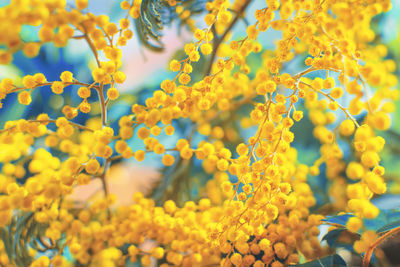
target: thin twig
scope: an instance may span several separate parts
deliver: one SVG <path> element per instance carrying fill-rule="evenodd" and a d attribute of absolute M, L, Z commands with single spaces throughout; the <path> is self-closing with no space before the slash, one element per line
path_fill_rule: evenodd
<path fill-rule="evenodd" d="M 107 126 L 107 111 L 106 102 L 104 96 L 103 87 L 103 83 L 101 83 L 101 84 L 98 90 L 97 89 L 100 104 L 101 108 L 101 112 L 102 122 L 103 127 Z"/>
<path fill-rule="evenodd" d="M 45 83 L 37 84 L 35 87 L 31 88 L 21 87 L 17 87 L 13 89 L 6 93 L 14 93 L 18 91 L 30 89 L 34 89 L 40 87 L 46 86 L 50 86 L 55 82 L 47 82 Z M 96 89 L 99 86 L 96 86 L 89 84 L 76 81 L 72 81 L 74 82 L 63 82 L 64 86 L 75 85 L 81 85 L 90 88 L 92 87 Z"/>
<path fill-rule="evenodd" d="M 315 92 L 320 94 L 326 97 L 331 101 L 336 103 L 338 106 L 338 108 L 342 110 L 349 119 L 353 121 L 357 128 L 360 127 L 360 126 L 357 121 L 347 110 L 347 109 L 342 106 L 333 98 L 328 94 L 325 93 L 321 91 L 316 90 L 310 85 L 301 81 L 299 82 L 305 85 L 315 91 Z"/>
<path fill-rule="evenodd" d="M 94 132 L 94 130 L 86 126 L 70 121 L 68 121 L 69 124 L 79 129 Z M 56 120 L 52 119 L 48 119 L 50 120 L 26 120 L 26 122 L 33 123 L 56 123 Z M 12 129 L 16 128 L 17 125 L 14 125 L 10 127 L 5 129 L 1 129 L 0 132 L 1 133 L 12 130 Z"/>

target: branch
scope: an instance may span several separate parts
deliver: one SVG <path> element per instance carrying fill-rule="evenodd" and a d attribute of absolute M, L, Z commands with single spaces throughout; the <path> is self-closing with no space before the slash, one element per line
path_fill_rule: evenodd
<path fill-rule="evenodd" d="M 248 5 L 250 4 L 251 0 L 246 0 L 246 1 L 237 13 L 235 17 L 231 22 L 221 37 L 218 38 L 217 36 L 214 37 L 213 48 L 213 52 L 212 52 L 210 60 L 205 73 L 205 76 L 207 76 L 211 73 L 212 66 L 215 60 L 217 51 L 219 47 L 228 34 L 232 29 L 238 20 L 240 19 Z M 212 29 L 215 33 L 215 29 L 213 24 Z"/>
<path fill-rule="evenodd" d="M 360 126 L 355 118 L 348 112 L 346 108 L 341 105 L 333 98 L 328 94 L 325 93 L 321 91 L 316 90 L 310 85 L 304 82 L 301 81 L 299 82 L 305 85 L 317 93 L 318 93 L 324 96 L 330 100 L 330 101 L 335 102 L 338 106 L 338 108 L 342 110 L 345 113 L 346 117 L 353 121 L 357 128 L 360 127 Z"/>
<path fill-rule="evenodd" d="M 7 94 L 12 93 L 18 92 L 19 91 L 28 89 L 32 89 L 32 90 L 39 87 L 47 86 L 51 86 L 54 82 L 54 81 L 52 82 L 48 82 L 35 85 L 33 88 L 19 87 L 14 88 L 7 92 Z M 62 83 L 66 86 L 73 85 L 79 85 L 84 86 L 89 88 L 93 88 L 97 89 L 99 87 L 92 84 L 84 83 L 76 81 L 72 81 L 74 82 L 64 82 Z"/>
<path fill-rule="evenodd" d="M 68 121 L 69 124 L 77 128 L 82 130 L 86 130 L 92 132 L 94 132 L 94 130 L 86 126 L 70 121 Z M 48 119 L 50 120 L 26 120 L 27 122 L 32 123 L 56 123 L 56 120 L 52 119 Z M 12 130 L 13 129 L 17 126 L 15 125 L 12 126 L 8 128 L 2 129 L 1 128 L 0 133 L 1 133 Z"/>
<path fill-rule="evenodd" d="M 397 227 L 387 232 L 383 235 L 378 238 L 372 245 L 370 245 L 365 254 L 363 258 L 362 267 L 368 267 L 370 262 L 371 257 L 374 251 L 378 245 L 379 245 L 386 239 L 394 236 L 395 234 L 400 233 L 400 227 Z"/>
<path fill-rule="evenodd" d="M 97 64 L 100 69 L 101 66 L 100 62 L 99 60 L 97 51 L 93 43 L 86 33 L 85 33 L 84 37 L 93 53 L 95 57 Z"/>
<path fill-rule="evenodd" d="M 97 89 L 99 101 L 100 102 L 101 110 L 102 128 L 106 127 L 107 125 L 107 107 L 106 102 L 104 96 L 104 92 L 103 83 L 101 83 L 99 88 Z M 104 162 L 104 166 L 103 173 L 98 177 L 102 180 L 102 185 L 105 197 L 107 197 L 109 193 L 108 187 L 106 181 L 106 173 L 110 166 L 111 162 L 107 159 L 105 159 Z M 111 213 L 109 207 L 107 207 L 108 218 L 110 219 L 111 215 Z"/>
<path fill-rule="evenodd" d="M 103 87 L 103 83 L 101 83 L 99 88 L 97 89 L 99 101 L 100 103 L 101 109 L 102 125 L 103 127 L 107 126 L 107 111 L 106 102 L 104 96 Z"/>

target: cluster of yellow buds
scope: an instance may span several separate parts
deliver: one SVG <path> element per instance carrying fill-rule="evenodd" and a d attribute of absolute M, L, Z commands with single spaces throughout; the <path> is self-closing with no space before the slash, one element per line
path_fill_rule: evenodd
<path fill-rule="evenodd" d="M 88 266 L 124 266 L 128 260 L 148 266 L 157 261 L 163 266 L 205 266 L 213 264 L 224 266 L 281 266 L 300 263 L 301 257 L 310 260 L 330 254 L 330 248 L 322 245 L 318 238 L 324 214 L 312 210 L 317 201 L 309 182 L 309 176 L 325 176 L 329 181 L 333 212 L 348 212 L 356 215 L 347 222 L 348 231 L 361 232 L 361 239 L 354 243 L 354 251 L 364 253 L 379 236 L 363 227 L 363 218 L 376 219 L 380 210 L 371 203 L 372 197 L 386 193 L 385 169 L 380 163 L 385 140 L 378 132 L 388 130 L 391 124 L 390 114 L 398 97 L 395 62 L 385 59 L 388 49 L 383 45 L 370 45 L 376 36 L 370 25 L 373 17 L 392 8 L 388 0 L 360 2 L 307 0 L 303 1 L 268 0 L 264 3 L 248 0 L 216 0 L 205 3 L 204 28 L 198 27 L 180 1 L 164 0 L 186 22 L 193 34 L 193 41 L 185 45 L 183 59 L 173 59 L 168 64 L 173 77 L 162 82 L 142 104 L 134 103 L 129 113 L 118 118 L 118 127 L 112 129 L 107 115 L 109 103 L 119 97 L 118 86 L 127 79 L 121 69 L 123 56 L 121 49 L 133 36 L 128 18 L 143 19 L 141 11 L 142 1 L 121 1 L 120 6 L 128 14 L 117 23 L 111 22 L 107 15 L 97 15 L 81 11 L 87 8 L 87 0 L 77 0 L 72 8 L 63 1 L 14 0 L 0 10 L 0 63 L 5 64 L 12 62 L 14 53 L 21 49 L 27 57 L 37 56 L 42 45 L 50 42 L 59 47 L 66 46 L 70 39 L 84 40 L 92 52 L 96 66 L 91 69 L 91 81 L 78 81 L 72 72 L 63 71 L 57 81 L 48 81 L 45 73 L 26 75 L 19 81 L 5 78 L 0 81 L 0 100 L 7 106 L 11 94 L 16 94 L 20 104 L 30 106 L 39 87 L 50 87 L 53 94 L 63 95 L 65 90 L 76 87 L 80 103 L 74 106 L 63 105 L 61 117 L 52 118 L 47 114 L 40 114 L 36 118 L 7 121 L 0 133 L 0 227 L 12 225 L 15 215 L 32 212 L 34 222 L 46 227 L 39 239 L 42 247 L 30 248 L 31 266 L 67 266 L 71 265 L 63 251 L 67 248 L 75 261 Z M 148 154 L 153 154 L 165 166 L 173 168 L 183 162 L 200 161 L 204 173 L 212 178 L 206 182 L 198 201 L 187 200 L 181 207 L 172 200 L 167 200 L 157 207 L 155 200 L 140 193 L 134 194 L 132 205 L 115 207 L 117 196 L 108 193 L 107 176 L 110 165 L 121 159 L 143 161 Z M 312 136 L 321 143 L 318 158 L 309 166 L 303 163 L 295 146 L 295 127 L 305 116 L 313 124 Z M 79 208 L 68 198 L 76 187 L 89 184 L 94 179 L 101 179 L 105 197 L 84 203 L 84 208 Z M 257 9 L 242 39 L 232 40 L 231 33 L 233 26 L 253 3 Z M 175 121 L 185 119 L 193 125 L 192 136 L 165 142 L 160 135 L 178 136 Z M 21 36 L 21 27 L 27 25 L 38 29 L 38 42 L 25 42 Z M 270 31 L 282 32 L 274 50 L 266 49 L 262 39 Z M 85 125 L 75 122 L 81 113 L 92 114 L 92 105 L 98 105 L 101 118 L 91 118 Z M 0 264 L 14 266 L 13 258 L 8 256 L 4 241 L 0 246 Z M 294 59 L 301 59 L 302 70 L 294 75 L 291 69 Z M 197 64 L 201 58 L 209 62 L 204 76 Z M 46 249 L 55 252 L 51 257 L 36 254 Z M 98 97 L 98 102 L 88 102 L 95 91 Z M 254 56 L 260 60 L 256 68 L 250 62 Z M 143 142 L 143 147 L 132 146 L 132 140 Z M 344 153 L 350 149 L 351 160 Z M 252 134 L 245 135 L 238 127 Z"/>

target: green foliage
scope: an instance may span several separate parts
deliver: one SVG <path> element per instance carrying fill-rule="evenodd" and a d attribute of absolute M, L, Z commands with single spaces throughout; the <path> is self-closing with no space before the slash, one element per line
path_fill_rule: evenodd
<path fill-rule="evenodd" d="M 175 7 L 171 7 L 168 3 L 168 1 L 158 0 L 143 0 L 141 4 L 140 11 L 141 16 L 134 20 L 138 38 L 141 44 L 150 50 L 157 52 L 161 52 L 165 49 L 163 43 L 161 42 L 162 32 L 165 26 L 170 26 L 174 21 L 179 19 L 179 26 L 183 26 L 186 24 L 186 20 L 180 20 Z M 179 5 L 183 6 L 185 10 L 190 11 L 190 14 L 197 14 L 202 12 L 204 8 L 204 3 L 208 1 L 200 0 L 184 0 L 182 1 L 178 1 Z"/>

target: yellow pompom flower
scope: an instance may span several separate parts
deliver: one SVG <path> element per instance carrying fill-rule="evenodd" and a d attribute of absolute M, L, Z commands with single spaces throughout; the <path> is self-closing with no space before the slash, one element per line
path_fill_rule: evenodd
<path fill-rule="evenodd" d="M 337 87 L 336 87 L 332 89 L 330 93 L 331 97 L 332 97 L 336 99 L 341 98 L 343 94 L 343 90 L 341 88 Z"/>
<path fill-rule="evenodd" d="M 34 78 L 34 76 L 28 75 L 26 75 L 22 80 L 23 86 L 26 88 L 34 88 L 36 85 L 37 84 Z"/>
<path fill-rule="evenodd" d="M 179 78 L 179 82 L 184 85 L 188 84 L 191 80 L 191 78 L 188 74 L 184 73 L 180 75 Z"/>
<path fill-rule="evenodd" d="M 51 88 L 51 89 L 54 94 L 62 94 L 64 90 L 64 86 L 63 82 L 57 81 L 56 81 L 52 83 Z"/>
<path fill-rule="evenodd" d="M 88 0 L 76 0 L 75 3 L 76 3 L 76 7 L 79 9 L 84 9 L 86 8 L 88 4 Z"/>
<path fill-rule="evenodd" d="M 141 150 L 139 150 L 134 153 L 134 157 L 138 162 L 139 160 L 139 162 L 144 160 L 145 156 L 145 151 Z"/>
<path fill-rule="evenodd" d="M 354 180 L 359 179 L 364 175 L 364 168 L 360 163 L 356 162 L 350 162 L 347 167 L 346 170 L 346 174 L 349 178 Z"/>
<path fill-rule="evenodd" d="M 104 28 L 105 31 L 107 35 L 112 36 L 116 34 L 117 32 L 118 34 L 118 26 L 114 23 L 107 23 Z"/>
<path fill-rule="evenodd" d="M 175 160 L 175 158 L 171 155 L 165 154 L 167 155 L 164 155 L 162 159 L 162 163 L 166 166 L 172 166 L 174 164 Z"/>
<path fill-rule="evenodd" d="M 156 247 L 151 250 L 151 256 L 156 259 L 162 259 L 164 256 L 164 249 L 161 247 Z"/>
<path fill-rule="evenodd" d="M 166 202 L 165 200 L 164 206 L 164 210 L 169 214 L 171 214 L 175 212 L 177 208 L 175 202 L 171 200 L 167 200 Z"/>
<path fill-rule="evenodd" d="M 28 42 L 30 43 L 25 43 L 23 47 L 23 51 L 24 55 L 30 58 L 36 57 L 39 53 L 41 45 L 40 43 L 32 42 Z"/>
<path fill-rule="evenodd" d="M 119 93 L 117 89 L 113 87 L 109 89 L 108 89 L 107 93 L 107 97 L 111 100 L 114 100 L 118 98 L 119 97 Z"/>
<path fill-rule="evenodd" d="M 347 229 L 352 232 L 357 232 L 362 226 L 363 225 L 362 220 L 356 217 L 350 217 L 346 224 Z"/>
<path fill-rule="evenodd" d="M 176 60 L 172 60 L 169 65 L 169 67 L 171 71 L 176 72 L 180 70 L 181 68 L 181 63 L 180 63 Z"/>
<path fill-rule="evenodd" d="M 246 31 L 249 38 L 249 39 L 253 40 L 257 39 L 259 32 L 259 31 L 256 26 L 257 25 L 250 25 L 252 26 L 248 26 Z"/>
<path fill-rule="evenodd" d="M 371 168 L 376 166 L 380 162 L 380 158 L 378 154 L 376 152 L 372 151 L 365 151 L 361 156 L 361 163 L 366 167 Z"/>
<path fill-rule="evenodd" d="M 340 124 L 339 131 L 341 135 L 345 136 L 349 136 L 353 134 L 355 130 L 355 125 L 353 121 L 349 119 L 346 119 Z"/>
<path fill-rule="evenodd" d="M 195 30 L 194 35 L 196 39 L 200 40 L 204 39 L 205 35 L 205 32 L 204 31 L 200 29 L 196 29 L 196 32 Z"/>
<path fill-rule="evenodd" d="M 150 130 L 144 127 L 142 128 L 140 128 L 137 133 L 138 138 L 143 140 L 144 139 L 148 137 L 149 137 L 150 133 Z"/>
<path fill-rule="evenodd" d="M 165 151 L 165 149 L 163 145 L 161 144 L 157 144 L 154 148 L 154 153 L 159 154 L 163 154 Z"/>
<path fill-rule="evenodd" d="M 86 163 L 85 168 L 86 172 L 89 174 L 93 174 L 97 173 L 100 168 L 100 163 L 95 159 L 91 159 Z"/>
<path fill-rule="evenodd" d="M 323 80 L 323 88 L 325 89 L 329 89 L 333 88 L 334 84 L 335 86 L 335 80 L 331 77 L 326 78 L 328 79 Z"/>
<path fill-rule="evenodd" d="M 376 129 L 381 130 L 386 130 L 390 128 L 391 122 L 390 117 L 385 113 L 381 111 L 380 111 L 378 112 L 377 112 L 372 115 L 372 119 L 373 125 Z"/>
<path fill-rule="evenodd" d="M 191 158 L 193 154 L 193 150 L 190 148 L 188 147 L 184 147 L 186 148 L 183 148 L 180 152 L 181 157 L 184 159 L 189 159 Z"/>
<path fill-rule="evenodd" d="M 94 81 L 98 83 L 104 82 L 102 81 L 105 79 L 106 75 L 105 71 L 103 69 L 99 68 L 95 68 L 92 72 L 92 76 Z"/>
<path fill-rule="evenodd" d="M 204 44 L 200 46 L 200 51 L 201 49 L 202 54 L 207 55 L 211 54 L 211 53 L 213 49 L 211 44 L 207 43 Z"/>
<path fill-rule="evenodd" d="M 126 80 L 126 77 L 125 73 L 121 72 L 122 71 L 118 71 L 114 73 L 113 78 L 115 82 L 121 84 Z"/>
<path fill-rule="evenodd" d="M 31 97 L 31 93 L 27 91 L 23 91 L 18 94 L 18 99 L 19 103 L 23 104 L 24 105 L 28 105 L 30 104 L 32 100 Z"/>
<path fill-rule="evenodd" d="M 131 8 L 131 6 L 129 2 L 130 1 L 122 1 L 120 5 L 122 9 L 126 10 Z"/>
<path fill-rule="evenodd" d="M 71 83 L 73 80 L 73 75 L 72 73 L 68 71 L 65 71 L 61 73 L 60 78 L 61 81 L 67 83 Z"/>
<path fill-rule="evenodd" d="M 78 92 L 79 97 L 84 98 L 89 98 L 91 95 L 91 90 L 87 87 L 81 87 L 79 88 L 77 94 Z"/>
<path fill-rule="evenodd" d="M 301 111 L 295 111 L 293 114 L 293 119 L 296 121 L 300 121 L 303 117 L 303 112 Z"/>

